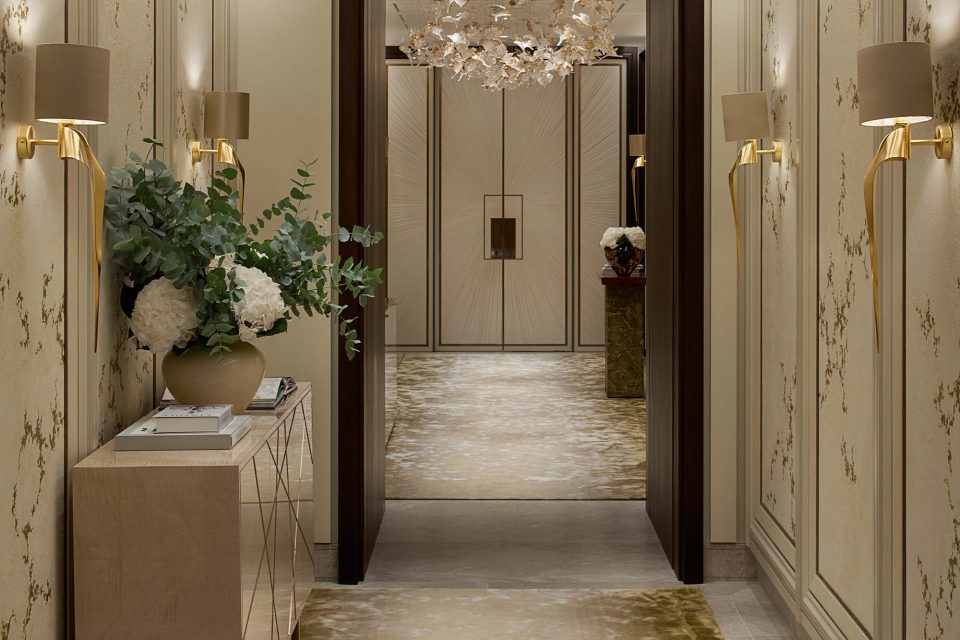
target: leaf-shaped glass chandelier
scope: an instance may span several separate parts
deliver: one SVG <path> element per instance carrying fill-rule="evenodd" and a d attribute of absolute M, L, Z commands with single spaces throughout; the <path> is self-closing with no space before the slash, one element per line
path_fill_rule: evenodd
<path fill-rule="evenodd" d="M 556 77 L 564 77 L 573 73 L 577 64 L 592 64 L 607 56 L 615 55 L 614 36 L 608 27 L 614 15 L 613 0 L 504 0 L 500 3 L 481 0 L 432 0 L 433 16 L 422 29 L 414 29 L 400 49 L 415 63 L 450 69 L 457 79 L 478 79 L 489 91 L 535 84 L 545 86 Z"/>

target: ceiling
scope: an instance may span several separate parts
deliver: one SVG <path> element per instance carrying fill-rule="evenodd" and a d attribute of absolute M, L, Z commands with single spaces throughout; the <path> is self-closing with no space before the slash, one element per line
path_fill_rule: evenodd
<path fill-rule="evenodd" d="M 432 14 L 433 0 L 387 0 L 387 44 L 397 46 L 409 33 L 410 29 L 422 26 Z M 645 46 L 646 26 L 646 0 L 615 0 L 616 15 L 611 24 L 611 29 L 616 36 L 616 43 L 622 45 Z"/>

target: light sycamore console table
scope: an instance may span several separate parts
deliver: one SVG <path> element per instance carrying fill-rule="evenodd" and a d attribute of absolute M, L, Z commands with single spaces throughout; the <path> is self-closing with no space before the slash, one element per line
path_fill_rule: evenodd
<path fill-rule="evenodd" d="M 110 442 L 73 468 L 73 552 L 75 576 L 76 635 L 77 639 L 284 639 L 292 636 L 314 580 L 313 543 L 313 486 L 311 386 L 303 383 L 277 412 L 256 413 L 251 431 L 230 451 L 118 452 Z"/>

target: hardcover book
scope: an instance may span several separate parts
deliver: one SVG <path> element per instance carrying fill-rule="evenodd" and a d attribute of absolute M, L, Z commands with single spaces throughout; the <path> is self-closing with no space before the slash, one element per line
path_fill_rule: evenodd
<path fill-rule="evenodd" d="M 161 410 L 154 417 L 157 433 L 179 433 L 218 432 L 232 420 L 233 414 L 232 405 L 172 405 Z"/>
<path fill-rule="evenodd" d="M 159 451 L 218 450 L 229 450 L 247 434 L 253 425 L 253 419 L 249 416 L 236 416 L 220 432 L 166 433 L 158 432 L 156 422 L 153 417 L 145 417 L 116 436 L 116 451 Z"/>

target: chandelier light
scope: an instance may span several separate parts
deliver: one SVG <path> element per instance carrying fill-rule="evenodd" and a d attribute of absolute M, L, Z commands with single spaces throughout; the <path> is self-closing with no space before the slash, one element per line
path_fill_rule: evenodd
<path fill-rule="evenodd" d="M 479 79 L 485 89 L 498 90 L 536 84 L 542 86 L 549 84 L 555 77 L 565 77 L 573 73 L 576 65 L 590 65 L 605 57 L 615 55 L 614 36 L 608 26 L 614 15 L 613 0 L 502 0 L 502 4 L 481 0 L 432 0 L 433 16 L 422 29 L 413 30 L 400 49 L 415 63 L 450 69 L 457 79 Z"/>

